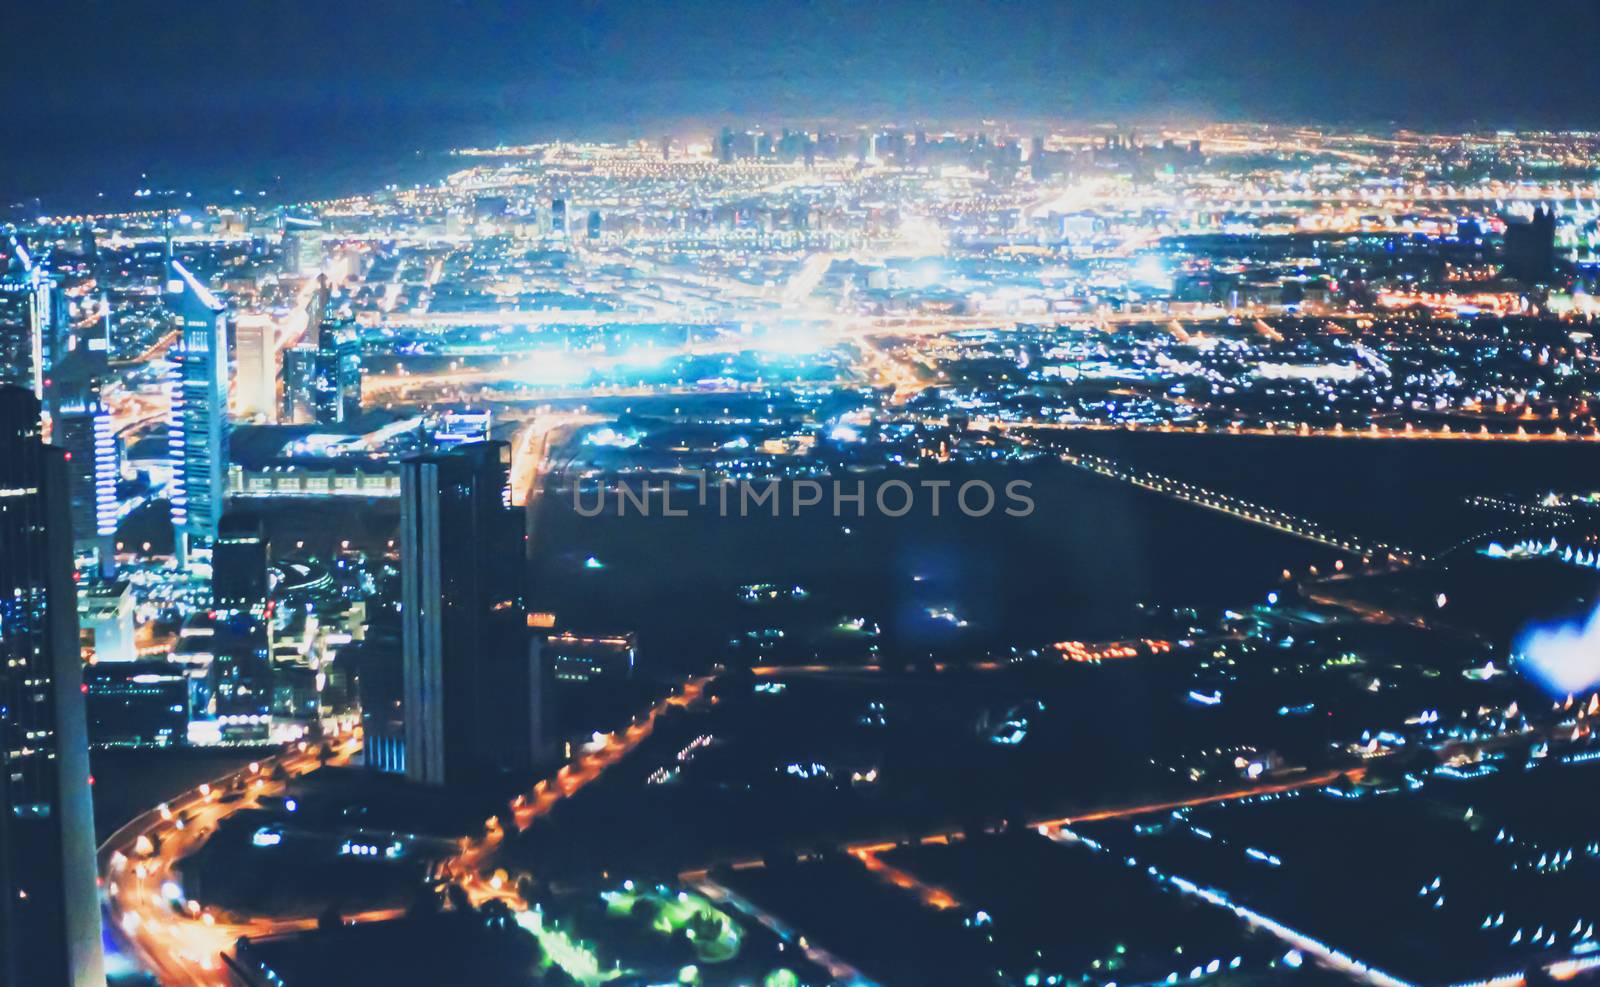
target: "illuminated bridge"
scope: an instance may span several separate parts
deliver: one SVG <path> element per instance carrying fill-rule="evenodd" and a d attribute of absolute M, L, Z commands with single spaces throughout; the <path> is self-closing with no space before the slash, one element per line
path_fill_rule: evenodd
<path fill-rule="evenodd" d="M 1315 522 L 1282 511 L 1148 471 L 1136 470 L 1104 457 L 1068 452 L 1062 454 L 1063 461 L 1094 473 L 1304 539 L 1374 560 L 1386 560 L 1406 566 L 1426 561 L 1425 555 L 1382 542 L 1368 541 L 1334 532 Z"/>

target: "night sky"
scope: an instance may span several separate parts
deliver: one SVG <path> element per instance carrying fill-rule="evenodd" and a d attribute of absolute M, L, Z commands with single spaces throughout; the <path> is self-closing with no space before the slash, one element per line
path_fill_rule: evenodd
<path fill-rule="evenodd" d="M 14 0 L 6 5 L 0 63 L 8 94 L 0 132 L 0 193 L 14 195 L 150 163 L 175 170 L 249 160 L 291 162 L 463 141 L 531 138 L 557 133 L 634 135 L 722 121 L 809 124 L 822 120 L 965 121 L 982 115 L 1083 121 L 1215 118 L 1429 126 L 1600 125 L 1600 61 L 1589 50 L 1600 35 L 1600 5 L 1590 0 L 1515 3 L 1472 0 L 1100 0 L 1090 3 L 786 0 L 685 3 L 657 0 L 528 3 L 455 0 Z"/>

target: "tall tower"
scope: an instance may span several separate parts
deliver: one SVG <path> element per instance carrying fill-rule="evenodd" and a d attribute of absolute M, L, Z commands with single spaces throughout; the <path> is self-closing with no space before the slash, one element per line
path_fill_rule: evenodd
<path fill-rule="evenodd" d="M 64 355 L 70 324 L 66 310 L 66 299 L 56 282 L 21 242 L 14 238 L 10 240 L 12 263 L 0 278 L 0 384 L 8 383 L 28 387 L 42 403 L 46 400 L 45 389 L 53 363 Z"/>
<path fill-rule="evenodd" d="M 272 319 L 263 315 L 243 315 L 235 321 L 236 372 L 235 416 L 243 420 L 261 420 L 272 424 L 277 418 L 276 326 Z"/>
<path fill-rule="evenodd" d="M 284 273 L 294 276 L 307 277 L 316 274 L 322 265 L 322 224 L 315 220 L 285 215 L 282 220 L 283 226 L 282 253 Z"/>
<path fill-rule="evenodd" d="M 315 417 L 319 424 L 334 424 L 351 420 L 360 415 L 362 374 L 359 330 L 350 319 L 326 322 L 321 326 L 315 358 L 312 388 Z"/>
<path fill-rule="evenodd" d="M 117 481 L 120 471 L 120 459 L 110 411 L 101 398 L 107 366 L 105 351 L 82 347 L 62 359 L 53 372 L 52 392 L 54 408 L 52 442 L 67 452 L 72 531 L 76 553 L 94 556 L 98 573 L 107 579 L 115 576 L 114 541 L 118 518 Z"/>
<path fill-rule="evenodd" d="M 0 983 L 33 987 L 104 987 L 105 977 L 101 940 L 82 669 L 77 639 L 77 599 L 73 578 L 66 454 L 40 440 L 40 404 L 26 389 L 0 385 L 0 628 L 0 814 Z"/>
<path fill-rule="evenodd" d="M 1526 222 L 1510 221 L 1505 225 L 1503 274 L 1530 283 L 1545 283 L 1556 269 L 1557 253 L 1555 245 L 1556 219 L 1554 211 L 1541 205 Z"/>
<path fill-rule="evenodd" d="M 530 769 L 542 751 L 539 733 L 542 681 L 525 614 L 522 520 L 510 507 L 508 443 L 495 441 L 465 444 L 450 453 L 411 458 L 402 463 L 401 530 L 403 708 L 405 745 L 402 759 L 408 778 L 426 784 L 451 785 Z"/>
<path fill-rule="evenodd" d="M 227 307 L 180 262 L 171 261 L 167 305 L 175 315 L 181 334 L 169 432 L 169 458 L 173 471 L 170 501 L 180 558 L 186 558 L 191 539 L 214 540 L 225 504 L 227 467 Z"/>

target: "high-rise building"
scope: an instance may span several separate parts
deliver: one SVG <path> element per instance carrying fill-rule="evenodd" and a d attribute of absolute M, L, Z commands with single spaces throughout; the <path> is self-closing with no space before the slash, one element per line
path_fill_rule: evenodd
<path fill-rule="evenodd" d="M 120 459 L 110 411 L 102 399 L 102 385 L 108 370 L 105 351 L 81 347 L 68 354 L 54 370 L 51 388 L 53 410 L 52 441 L 68 453 L 71 517 L 75 551 L 79 556 L 92 558 L 95 571 L 109 579 L 115 572 L 114 545 L 118 516 L 117 483 L 120 472 Z"/>
<path fill-rule="evenodd" d="M 312 390 L 316 366 L 316 350 L 304 343 L 283 351 L 282 375 L 283 385 L 280 400 L 278 421 L 282 424 L 300 424 L 312 420 L 313 414 Z"/>
<path fill-rule="evenodd" d="M 73 576 L 66 454 L 40 440 L 40 404 L 28 390 L 0 385 L 0 629 L 0 848 L 0 984 L 34 987 L 103 987 L 106 981 L 101 944 L 83 679 L 76 626 L 77 599 Z"/>
<path fill-rule="evenodd" d="M 297 277 L 308 277 L 318 272 L 322 265 L 322 226 L 318 221 L 285 215 L 283 222 L 282 259 L 285 273 Z"/>
<path fill-rule="evenodd" d="M 363 736 L 363 761 L 369 769 L 383 773 L 406 774 L 403 648 L 398 600 L 390 593 L 369 602 L 369 621 L 362 640 L 339 655 L 342 662 L 347 654 L 358 677 Z"/>
<path fill-rule="evenodd" d="M 361 414 L 362 387 L 361 345 L 359 331 L 352 319 L 324 321 L 320 328 L 311 386 L 314 415 L 318 424 L 337 424 L 354 419 Z"/>
<path fill-rule="evenodd" d="M 1544 282 L 1554 273 L 1556 262 L 1555 237 L 1555 213 L 1541 205 L 1526 222 L 1511 221 L 1507 223 L 1504 240 L 1505 252 L 1504 274 L 1532 284 Z"/>
<path fill-rule="evenodd" d="M 510 446 L 502 441 L 462 445 L 452 452 L 411 458 L 402 463 L 401 535 L 403 696 L 406 775 L 414 781 L 436 785 L 467 783 L 480 778 L 530 770 L 541 753 L 542 674 L 525 616 L 522 520 L 510 507 Z"/>
<path fill-rule="evenodd" d="M 80 580 L 78 587 L 78 619 L 80 651 L 86 661 L 97 663 L 124 662 L 133 661 L 137 656 L 137 650 L 133 617 L 134 603 L 130 585 L 126 580 L 108 579 Z"/>
<path fill-rule="evenodd" d="M 180 262 L 172 261 L 167 289 L 169 306 L 181 331 L 168 435 L 169 457 L 173 472 L 169 500 L 181 558 L 185 557 L 192 539 L 209 541 L 215 537 L 225 504 L 228 448 L 227 389 L 227 310 L 220 300 Z"/>
<path fill-rule="evenodd" d="M 265 612 L 269 588 L 268 567 L 270 547 L 261 519 L 254 515 L 227 513 L 221 520 L 212 553 L 213 603 L 217 609 L 250 612 L 259 616 Z"/>
<path fill-rule="evenodd" d="M 263 315 L 244 315 L 235 320 L 235 351 L 236 363 L 235 416 L 240 419 L 274 423 L 277 418 L 276 326 L 273 320 Z"/>
<path fill-rule="evenodd" d="M 0 383 L 28 387 L 42 403 L 46 399 L 45 388 L 53 365 L 65 352 L 70 328 L 65 295 L 39 262 L 19 240 L 12 238 L 10 242 L 10 260 L 7 269 L 0 276 Z"/>
<path fill-rule="evenodd" d="M 24 387 L 38 395 L 42 394 L 42 378 L 36 380 L 34 368 L 41 363 L 34 347 L 33 323 L 31 312 L 32 301 L 29 293 L 19 279 L 8 274 L 0 277 L 0 384 Z"/>
<path fill-rule="evenodd" d="M 858 135 L 857 144 L 857 157 L 858 163 L 865 164 L 876 160 L 876 143 L 877 135 L 869 131 L 864 131 Z"/>
<path fill-rule="evenodd" d="M 563 235 L 568 231 L 567 220 L 567 205 L 565 199 L 557 198 L 552 200 L 550 210 L 552 232 L 557 235 Z"/>

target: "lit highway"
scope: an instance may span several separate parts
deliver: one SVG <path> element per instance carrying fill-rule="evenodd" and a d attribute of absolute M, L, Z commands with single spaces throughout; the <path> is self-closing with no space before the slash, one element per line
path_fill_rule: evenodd
<path fill-rule="evenodd" d="M 204 903 L 183 898 L 176 862 L 202 845 L 225 817 L 253 805 L 258 798 L 282 794 L 287 780 L 321 767 L 315 747 L 262 760 L 177 797 L 127 823 L 100 846 L 99 861 L 109 929 L 126 952 L 160 977 L 164 987 L 216 987 L 230 983 L 222 959 L 240 936 L 267 936 L 315 928 L 316 916 L 288 920 L 220 915 Z M 652 734 L 657 717 L 671 707 L 693 708 L 703 701 L 710 676 L 687 679 L 681 690 L 640 714 L 626 730 L 601 737 L 564 764 L 553 778 L 541 781 L 510 807 L 520 830 L 593 782 Z M 460 854 L 441 868 L 456 877 L 478 904 L 490 897 L 516 901 L 511 886 L 480 875 L 502 845 L 504 835 L 491 826 L 485 838 L 466 841 Z M 345 922 L 376 921 L 399 916 L 402 908 L 343 915 Z M 329 765 L 347 764 L 360 748 L 353 738 L 339 745 Z M 275 765 L 287 772 L 284 782 L 271 779 Z"/>
<path fill-rule="evenodd" d="M 1360 781 L 1366 769 L 1353 768 L 1298 775 L 1288 780 L 1267 782 L 1180 799 L 1166 799 L 1086 810 L 1071 816 L 1053 816 L 1026 821 L 1021 825 L 1045 833 L 1057 831 L 1075 824 L 1161 813 L 1331 785 L 1341 781 Z M 968 838 L 964 829 L 947 827 L 924 833 L 850 843 L 844 849 L 869 867 L 890 883 L 917 893 L 926 904 L 944 910 L 958 903 L 947 891 L 921 882 L 904 869 L 891 868 L 876 858 L 902 846 L 944 844 Z M 715 862 L 735 871 L 766 867 L 761 857 L 740 857 Z M 687 883 L 704 881 L 712 867 L 708 866 L 682 872 L 679 877 Z"/>
<path fill-rule="evenodd" d="M 161 977 L 164 987 L 212 987 L 229 983 L 220 958 L 241 935 L 265 935 L 313 927 L 315 919 L 288 922 L 258 918 L 241 921 L 235 916 L 221 916 L 202 904 L 182 899 L 181 878 L 174 867 L 181 858 L 201 845 L 222 820 L 262 796 L 280 795 L 286 782 L 270 779 L 274 766 L 281 766 L 288 778 L 319 768 L 318 752 L 312 748 L 265 759 L 196 788 L 133 819 L 101 844 L 99 851 L 100 880 L 106 903 L 107 927 L 125 951 Z M 352 739 L 339 745 L 331 764 L 347 763 L 360 746 Z M 356 921 L 388 917 L 386 913 L 348 917 Z"/>

